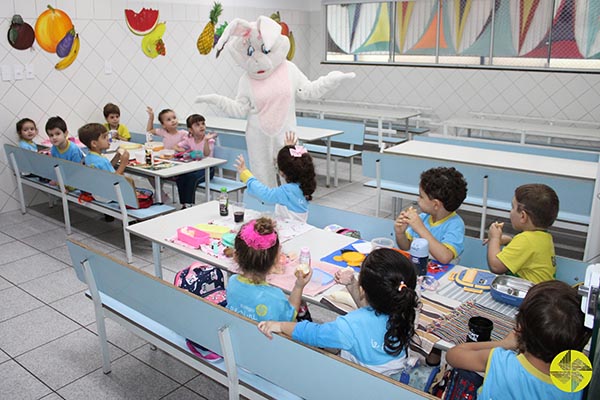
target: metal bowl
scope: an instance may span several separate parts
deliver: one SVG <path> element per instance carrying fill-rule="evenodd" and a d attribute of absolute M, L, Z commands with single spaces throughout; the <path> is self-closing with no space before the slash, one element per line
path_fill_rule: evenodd
<path fill-rule="evenodd" d="M 519 306 L 525 297 L 529 289 L 534 285 L 532 282 L 516 277 L 504 275 L 499 275 L 492 281 L 491 288 L 491 295 L 495 300 L 515 306 Z"/>

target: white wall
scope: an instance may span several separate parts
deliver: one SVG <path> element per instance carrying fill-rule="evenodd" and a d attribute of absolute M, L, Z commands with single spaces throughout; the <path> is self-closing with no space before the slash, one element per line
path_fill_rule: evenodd
<path fill-rule="evenodd" d="M 0 144 L 18 142 L 14 124 L 21 118 L 28 117 L 36 121 L 42 134 L 47 117 L 59 115 L 65 119 L 71 134 L 75 134 L 78 128 L 88 122 L 103 122 L 102 107 L 108 102 L 114 102 L 121 107 L 121 121 L 133 131 L 145 132 L 147 116 L 145 110 L 146 103 L 157 111 L 163 108 L 173 108 L 181 121 L 192 112 L 215 114 L 218 110 L 209 110 L 207 106 L 194 104 L 193 100 L 198 94 L 217 93 L 234 97 L 241 71 L 225 50 L 217 60 L 214 51 L 204 57 L 196 49 L 196 41 L 208 19 L 209 11 L 212 1 L 194 1 L 190 0 L 138 2 L 119 0 L 0 0 L 0 33 L 8 31 L 13 14 L 20 14 L 33 27 L 38 15 L 45 10 L 48 3 L 68 12 L 81 38 L 81 49 L 78 58 L 73 65 L 63 71 L 55 71 L 54 66 L 59 59 L 55 54 L 46 53 L 35 44 L 33 50 L 19 51 L 11 48 L 4 36 L 0 39 L 0 65 L 10 66 L 32 64 L 35 71 L 35 80 L 0 81 Z M 221 0 L 225 11 L 218 22 L 229 21 L 236 17 L 254 20 L 260 15 L 268 15 L 278 10 L 293 32 L 297 43 L 295 62 L 304 72 L 309 70 L 308 41 L 309 24 L 306 3 L 291 1 L 259 1 Z M 160 20 L 167 21 L 167 31 L 163 38 L 166 45 L 167 56 L 154 59 L 147 58 L 140 49 L 141 37 L 133 35 L 126 26 L 123 10 L 127 8 L 138 10 L 143 7 L 160 9 Z M 18 209 L 16 188 L 12 172 L 8 169 L 4 152 L 0 150 L 0 212 Z M 27 197 L 32 202 L 45 201 L 45 197 L 31 190 Z M 104 67 L 106 59 L 112 63 L 112 74 L 106 74 Z"/>

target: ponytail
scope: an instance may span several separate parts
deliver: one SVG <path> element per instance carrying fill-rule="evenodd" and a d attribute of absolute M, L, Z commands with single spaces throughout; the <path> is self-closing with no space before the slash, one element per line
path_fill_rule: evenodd
<path fill-rule="evenodd" d="M 415 332 L 414 322 L 416 317 L 416 310 L 419 305 L 419 299 L 415 290 L 416 286 L 416 273 L 411 261 L 400 253 L 392 249 L 382 248 L 371 252 L 363 262 L 359 278 L 359 284 L 364 290 L 367 301 L 377 314 L 389 315 L 384 340 L 384 352 L 394 356 L 398 355 L 407 348 Z"/>

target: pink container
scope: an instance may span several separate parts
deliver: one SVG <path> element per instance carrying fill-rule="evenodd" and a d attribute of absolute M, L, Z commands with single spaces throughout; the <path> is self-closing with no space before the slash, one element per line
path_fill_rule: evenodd
<path fill-rule="evenodd" d="M 177 229 L 177 238 L 178 240 L 196 248 L 198 248 L 203 244 L 210 244 L 210 234 L 204 231 L 195 228 L 190 226 L 187 226 Z"/>

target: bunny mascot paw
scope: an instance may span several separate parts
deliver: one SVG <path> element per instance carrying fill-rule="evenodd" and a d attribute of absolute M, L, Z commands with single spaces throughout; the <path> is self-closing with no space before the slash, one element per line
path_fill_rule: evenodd
<path fill-rule="evenodd" d="M 288 38 L 281 34 L 281 26 L 269 17 L 261 16 L 254 22 L 249 22 L 242 19 L 234 19 L 227 27 L 217 43 L 217 58 L 226 44 L 235 60 L 246 72 L 240 79 L 237 94 L 235 99 L 213 94 L 198 96 L 196 102 L 213 104 L 230 116 L 240 118 L 247 118 L 246 139 L 250 166 L 254 175 L 262 182 L 271 187 L 275 187 L 277 183 L 275 162 L 278 151 L 283 146 L 285 131 L 295 130 L 296 123 L 295 108 L 295 98 L 310 99 L 318 98 L 339 86 L 343 81 L 354 77 L 355 73 L 345 73 L 334 71 L 311 82 L 293 63 L 286 60 L 290 44 Z"/>

